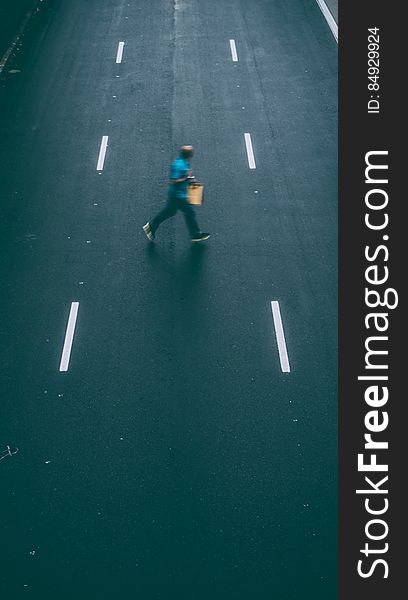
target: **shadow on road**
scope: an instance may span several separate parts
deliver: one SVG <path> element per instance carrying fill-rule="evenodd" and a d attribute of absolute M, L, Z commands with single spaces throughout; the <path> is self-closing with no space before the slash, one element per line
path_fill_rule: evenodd
<path fill-rule="evenodd" d="M 149 244 L 146 249 L 146 258 L 150 268 L 151 277 L 155 284 L 155 288 L 161 291 L 157 296 L 161 314 L 174 323 L 175 327 L 187 332 L 191 335 L 198 327 L 203 327 L 203 310 L 207 302 L 210 289 L 207 275 L 207 266 L 208 248 L 205 244 L 196 245 L 186 248 L 180 256 L 175 256 L 173 252 L 169 253 L 168 249 L 162 249 L 153 244 Z"/>

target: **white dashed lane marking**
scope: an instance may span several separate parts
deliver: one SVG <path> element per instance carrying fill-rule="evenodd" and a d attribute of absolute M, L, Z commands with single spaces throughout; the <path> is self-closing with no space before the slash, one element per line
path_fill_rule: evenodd
<path fill-rule="evenodd" d="M 244 135 L 248 160 L 249 168 L 251 169 L 255 169 L 256 167 L 254 155 L 251 138 L 250 133 L 245 133 Z"/>
<path fill-rule="evenodd" d="M 96 170 L 101 171 L 103 171 L 106 152 L 108 141 L 108 136 L 103 136 L 102 139 L 100 147 L 99 155 Z"/>
<path fill-rule="evenodd" d="M 230 46 L 232 58 L 233 62 L 238 62 L 238 58 L 237 53 L 235 41 L 234 39 L 230 39 L 229 42 L 230 42 Z"/>
<path fill-rule="evenodd" d="M 278 301 L 271 301 L 272 314 L 273 318 L 277 342 L 280 361 L 281 368 L 282 372 L 290 373 L 290 367 L 285 338 L 282 321 L 280 310 L 279 303 Z"/>
<path fill-rule="evenodd" d="M 76 323 L 79 306 L 79 302 L 72 302 L 69 316 L 67 326 L 63 349 L 60 364 L 59 371 L 64 372 L 68 371 L 72 346 Z"/>
<path fill-rule="evenodd" d="M 116 62 L 117 64 L 121 63 L 123 55 L 124 43 L 122 40 L 121 42 L 119 42 L 117 51 Z"/>

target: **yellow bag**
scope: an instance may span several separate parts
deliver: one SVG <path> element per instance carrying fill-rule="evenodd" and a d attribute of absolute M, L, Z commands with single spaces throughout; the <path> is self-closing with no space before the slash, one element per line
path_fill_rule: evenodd
<path fill-rule="evenodd" d="M 203 204 L 204 198 L 204 185 L 201 183 L 195 182 L 190 184 L 188 188 L 188 202 L 193 205 L 199 206 Z"/>

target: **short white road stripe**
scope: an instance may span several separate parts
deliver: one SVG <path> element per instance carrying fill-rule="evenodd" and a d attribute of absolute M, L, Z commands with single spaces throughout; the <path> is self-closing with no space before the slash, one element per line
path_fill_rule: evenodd
<path fill-rule="evenodd" d="M 252 144 L 250 133 L 245 133 L 244 136 L 245 136 L 245 140 L 248 159 L 249 167 L 251 169 L 255 169 L 256 167 Z"/>
<path fill-rule="evenodd" d="M 79 306 L 79 302 L 72 302 L 67 326 L 64 344 L 60 364 L 59 371 L 65 372 L 69 370 L 68 369 L 73 340 L 75 329 L 78 311 Z"/>
<path fill-rule="evenodd" d="M 106 152 L 108 141 L 108 136 L 103 136 L 102 139 L 99 154 L 96 170 L 101 171 L 103 170 Z"/>
<path fill-rule="evenodd" d="M 326 4 L 324 0 L 316 0 L 329 26 L 335 38 L 337 43 L 338 43 L 338 26 L 332 14 Z"/>
<path fill-rule="evenodd" d="M 237 50 L 236 49 L 235 41 L 234 39 L 230 39 L 230 45 L 232 57 L 233 62 L 238 62 Z"/>
<path fill-rule="evenodd" d="M 280 310 L 278 301 L 271 301 L 271 305 L 274 324 L 276 335 L 279 354 L 281 367 L 282 372 L 290 372 L 290 368 L 286 345 L 282 322 Z"/>
<path fill-rule="evenodd" d="M 122 59 L 124 46 L 124 42 L 119 42 L 117 51 L 116 62 L 117 64 L 121 63 Z"/>

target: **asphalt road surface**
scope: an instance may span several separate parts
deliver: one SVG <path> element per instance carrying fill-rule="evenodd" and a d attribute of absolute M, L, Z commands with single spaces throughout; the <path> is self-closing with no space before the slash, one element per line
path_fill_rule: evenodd
<path fill-rule="evenodd" d="M 315 0 L 148 0 L 49 0 L 34 20 L 21 50 L 0 79 L 1 251 L 1 420 L 0 424 L 1 524 L 1 587 L 4 598 L 187 600 L 332 600 L 337 592 L 337 44 Z M 194 174 L 206 184 L 204 205 L 196 210 L 201 228 L 212 233 L 210 241 L 192 246 L 181 214 L 161 226 L 154 244 L 148 242 L 141 227 L 164 203 L 169 166 L 182 143 L 195 145 Z M 271 312 L 271 301 L 279 303 L 284 338 Z M 252 142 L 254 164 L 245 143 Z M 286 349 L 288 360 L 286 371 L 281 370 Z"/>
<path fill-rule="evenodd" d="M 29 15 L 35 11 L 37 0 L 1 0 L 0 7 L 0 72 L 2 69 L 2 63 L 9 47 L 12 46 L 18 36 L 24 28 L 24 24 Z M 40 3 L 42 0 L 38 0 Z"/>

